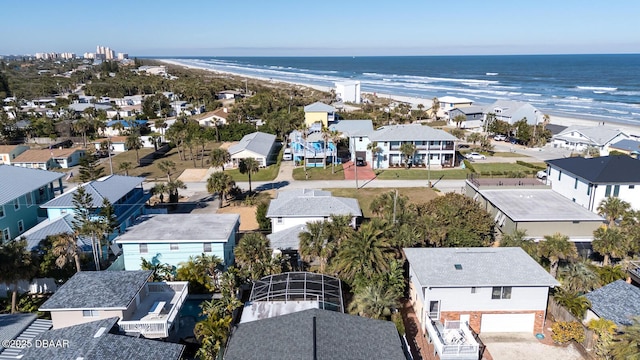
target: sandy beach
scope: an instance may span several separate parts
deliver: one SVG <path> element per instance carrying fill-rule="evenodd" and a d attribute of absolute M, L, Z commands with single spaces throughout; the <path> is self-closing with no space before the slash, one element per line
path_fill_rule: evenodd
<path fill-rule="evenodd" d="M 549 114 L 551 124 L 569 127 L 570 126 L 605 126 L 609 128 L 617 129 L 629 135 L 636 137 L 640 137 L 640 125 L 636 126 L 627 124 L 611 122 L 601 122 L 594 120 L 574 117 L 560 116 Z M 203 67 L 196 66 L 192 66 L 169 60 L 163 59 L 155 59 L 157 61 L 176 66 L 193 69 L 204 70 L 219 74 L 233 75 L 242 78 L 252 79 L 274 84 L 284 84 L 309 88 L 325 92 L 330 92 L 330 87 L 275 80 L 269 78 L 253 76 L 249 76 L 242 74 L 218 71 Z M 394 101 L 408 103 L 414 106 L 422 104 L 426 110 L 432 106 L 432 99 L 413 97 L 391 94 L 367 92 L 361 94 L 374 95 L 379 98 L 383 98 L 390 99 Z"/>

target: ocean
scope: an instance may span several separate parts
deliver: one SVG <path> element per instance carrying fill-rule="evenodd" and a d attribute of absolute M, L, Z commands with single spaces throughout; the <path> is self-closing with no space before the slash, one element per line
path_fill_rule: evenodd
<path fill-rule="evenodd" d="M 304 84 L 333 87 L 335 81 L 360 80 L 362 91 L 416 97 L 430 99 L 447 95 L 469 98 L 479 105 L 489 104 L 498 99 L 507 99 L 528 102 L 548 114 L 584 119 L 640 125 L 640 54 L 617 54 L 613 55 L 516 55 L 494 56 L 421 56 L 381 57 L 194 57 L 164 58 L 181 64 L 225 72 Z"/>

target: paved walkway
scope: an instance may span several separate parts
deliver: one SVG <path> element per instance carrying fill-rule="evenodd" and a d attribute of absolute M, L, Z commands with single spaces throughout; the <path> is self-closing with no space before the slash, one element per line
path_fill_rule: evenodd
<path fill-rule="evenodd" d="M 367 166 L 362 166 L 356 167 L 352 161 L 347 162 L 343 163 L 344 179 L 347 180 L 356 180 L 356 171 L 358 180 L 371 180 L 376 178 L 375 174 L 371 167 Z"/>

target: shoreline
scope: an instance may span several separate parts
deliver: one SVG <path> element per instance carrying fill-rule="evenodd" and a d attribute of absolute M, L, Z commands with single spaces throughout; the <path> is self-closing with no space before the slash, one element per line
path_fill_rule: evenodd
<path fill-rule="evenodd" d="M 550 124 L 569 127 L 570 126 L 605 126 L 609 128 L 617 129 L 633 137 L 640 137 L 640 125 L 633 125 L 620 122 L 602 121 L 592 118 L 572 117 L 565 114 L 560 115 L 549 112 Z M 331 87 L 278 80 L 256 76 L 250 76 L 242 74 L 225 71 L 214 70 L 209 68 L 185 64 L 167 59 L 152 59 L 155 61 L 184 68 L 208 71 L 216 74 L 237 76 L 237 77 L 262 81 L 272 84 L 285 84 L 291 86 L 299 86 L 330 93 Z M 361 94 L 374 95 L 379 98 L 383 98 L 399 102 L 408 103 L 414 106 L 420 104 L 424 105 L 425 109 L 429 109 L 432 104 L 432 99 L 426 99 L 415 97 L 391 94 L 365 91 Z"/>

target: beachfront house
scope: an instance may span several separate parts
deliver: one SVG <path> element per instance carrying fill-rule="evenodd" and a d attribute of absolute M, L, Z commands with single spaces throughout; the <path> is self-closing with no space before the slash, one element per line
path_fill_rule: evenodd
<path fill-rule="evenodd" d="M 40 205 L 54 198 L 56 191 L 62 194 L 62 178 L 65 174 L 61 173 L 4 165 L 0 165 L 0 242 L 9 241 L 19 237 L 28 230 L 37 225 L 40 220 L 46 216 L 46 211 L 40 209 Z"/>
<path fill-rule="evenodd" d="M 394 125 L 384 126 L 371 133 L 369 140 L 377 143 L 381 151 L 375 159 L 376 166 L 383 169 L 404 166 L 405 158 L 401 151 L 402 144 L 407 143 L 414 144 L 416 151 L 408 158 L 408 163 L 412 166 L 438 168 L 454 166 L 455 158 L 455 143 L 458 139 L 445 131 L 418 124 L 408 124 L 406 125 Z M 368 158 L 374 159 L 371 153 L 368 149 Z"/>
<path fill-rule="evenodd" d="M 474 129 L 483 128 L 484 124 L 484 107 L 476 106 L 467 106 L 463 107 L 457 107 L 452 109 L 447 112 L 447 119 L 450 126 L 454 126 L 462 128 L 470 129 Z M 462 116 L 464 120 L 458 124 L 455 120 L 460 116 Z"/>
<path fill-rule="evenodd" d="M 342 81 L 340 82 L 335 82 L 335 92 L 336 96 L 340 101 L 350 103 L 355 103 L 359 104 L 361 101 L 361 94 L 360 81 Z"/>
<path fill-rule="evenodd" d="M 546 182 L 550 185 L 553 190 L 568 199 L 597 214 L 600 203 L 608 197 L 617 197 L 629 203 L 634 210 L 640 210 L 640 161 L 624 155 L 591 158 L 573 157 L 545 161 L 548 165 Z"/>
<path fill-rule="evenodd" d="M 623 139 L 609 145 L 609 152 L 615 151 L 622 154 L 628 155 L 638 160 L 640 153 L 640 141 L 629 139 Z"/>
<path fill-rule="evenodd" d="M 531 334 L 542 332 L 545 321 L 549 289 L 561 285 L 554 278 L 522 249 L 518 247 L 499 247 L 497 248 L 407 248 L 403 249 L 409 264 L 409 296 L 420 326 L 432 341 L 443 344 L 435 346 L 445 348 L 449 345 L 472 343 L 468 331 L 469 327 L 477 333 L 501 333 L 522 332 Z M 454 322 L 453 326 L 464 331 L 455 337 L 459 340 L 451 344 L 448 337 L 447 322 Z"/>
<path fill-rule="evenodd" d="M 494 218 L 496 231 L 504 235 L 512 234 L 517 231 L 525 231 L 528 238 L 535 241 L 543 240 L 544 236 L 559 233 L 568 236 L 570 241 L 574 242 L 579 250 L 583 251 L 588 255 L 594 231 L 603 225 L 604 219 L 554 191 L 536 179 L 482 178 L 471 178 L 466 181 L 465 191 L 467 196 L 473 199 Z"/>
<path fill-rule="evenodd" d="M 465 107 L 470 106 L 474 103 L 472 100 L 466 98 L 462 98 L 451 96 L 444 96 L 438 98 L 439 108 L 437 114 L 437 118 L 448 118 L 448 112 L 453 109 Z"/>
<path fill-rule="evenodd" d="M 23 145 L 0 145 L 0 165 L 4 164 L 11 165 L 12 161 L 19 155 L 25 151 L 29 149 L 29 146 Z"/>
<path fill-rule="evenodd" d="M 123 234 L 119 236 L 113 241 L 117 244 L 121 245 L 124 258 L 124 265 L 126 270 L 141 270 L 141 258 L 146 260 L 153 264 L 167 264 L 178 267 L 180 263 L 187 262 L 189 258 L 204 254 L 208 256 L 214 255 L 221 259 L 226 267 L 233 264 L 233 253 L 240 224 L 239 214 L 157 214 L 143 216 Z"/>
<path fill-rule="evenodd" d="M 305 117 L 305 123 L 306 127 L 310 127 L 316 123 L 320 123 L 322 127 L 328 127 L 329 123 L 335 121 L 335 115 L 336 109 L 332 106 L 325 104 L 321 102 L 315 102 L 315 103 L 308 105 L 304 107 Z"/>
<path fill-rule="evenodd" d="M 598 150 L 599 156 L 608 156 L 611 145 L 625 139 L 630 139 L 630 136 L 621 130 L 607 126 L 601 125 L 596 126 L 570 126 L 558 134 L 553 136 L 551 142 L 554 147 L 560 147 L 570 149 L 577 152 L 582 152 L 591 149 Z"/>
<path fill-rule="evenodd" d="M 247 158 L 253 158 L 259 163 L 260 167 L 266 167 L 276 162 L 277 152 L 276 135 L 259 132 L 255 132 L 244 136 L 237 144 L 230 146 L 228 150 L 231 156 L 231 164 L 233 167 L 237 167 L 242 159 Z"/>
<path fill-rule="evenodd" d="M 85 157 L 86 151 L 81 148 L 55 148 L 53 149 L 29 149 L 23 152 L 12 160 L 12 165 L 21 167 L 48 170 L 57 169 L 61 168 L 66 169 L 78 165 L 81 159 Z"/>
<path fill-rule="evenodd" d="M 138 334 L 147 338 L 167 338 L 179 328 L 179 312 L 188 294 L 188 281 L 164 282 L 151 282 L 152 270 L 143 271 L 86 271 L 76 273 L 45 302 L 40 307 L 37 311 L 50 312 L 53 329 L 59 329 L 103 319 L 117 317 L 120 331 L 131 334 Z"/>
<path fill-rule="evenodd" d="M 528 125 L 536 125 L 544 122 L 544 114 L 539 110 L 530 104 L 529 103 L 509 100 L 498 100 L 485 108 L 485 116 L 488 114 L 493 114 L 496 120 L 504 121 L 511 125 L 512 125 L 521 120 L 526 119 Z"/>

